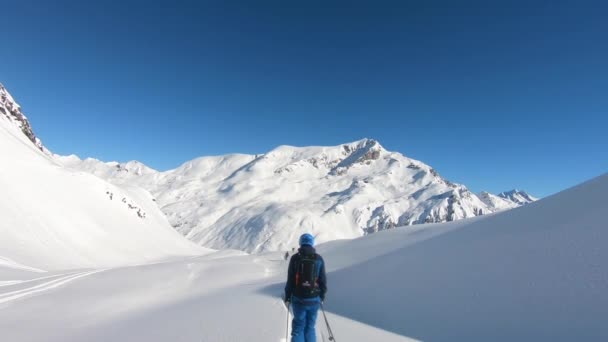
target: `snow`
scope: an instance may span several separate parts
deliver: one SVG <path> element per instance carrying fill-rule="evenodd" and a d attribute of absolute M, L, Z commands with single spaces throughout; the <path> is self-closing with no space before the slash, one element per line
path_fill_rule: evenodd
<path fill-rule="evenodd" d="M 476 216 L 519 206 L 509 200 L 495 196 L 493 203 L 485 202 L 463 186 L 447 181 L 428 165 L 384 149 L 376 140 L 364 139 L 353 143 L 327 147 L 320 146 L 304 147 L 280 146 L 263 155 L 231 155 L 199 158 L 185 163 L 177 169 L 159 173 L 138 163 L 139 172 L 127 172 L 135 167 L 115 162 L 106 163 L 93 159 L 81 160 L 73 156 L 55 158 L 63 165 L 94 174 L 115 184 L 129 184 L 141 187 L 152 193 L 173 227 L 195 243 L 214 249 L 237 249 L 254 253 L 288 249 L 296 245 L 298 236 L 305 232 L 312 232 L 319 242 L 353 238 L 402 225 L 449 221 Z"/>
<path fill-rule="evenodd" d="M 82 160 L 76 155 L 63 156 L 59 155 L 53 155 L 54 159 L 62 165 L 71 168 L 77 169 L 81 171 L 85 171 L 95 175 L 103 179 L 126 179 L 148 174 L 156 173 L 156 171 L 137 161 L 132 161 L 122 164 L 115 162 L 103 162 L 97 159 L 89 158 Z"/>
<path fill-rule="evenodd" d="M 0 328 L 3 332 L 3 338 L 12 341 L 105 341 L 110 340 L 127 341 L 280 341 L 285 335 L 287 311 L 276 293 L 268 293 L 268 285 L 283 279 L 283 270 L 286 265 L 279 255 L 251 256 L 231 256 L 219 257 L 210 255 L 180 261 L 105 270 L 75 270 L 46 277 L 27 280 L 15 284 L 0 286 Z M 340 331 L 342 339 L 379 339 L 389 341 L 408 341 L 404 337 L 329 313 L 329 318 L 334 330 Z M 322 331 L 319 319 L 319 336 Z"/>
<path fill-rule="evenodd" d="M 336 339 L 343 341 L 406 341 L 412 339 L 435 341 L 607 340 L 608 332 L 604 319 L 608 313 L 608 236 L 604 213 L 607 206 L 608 174 L 574 188 L 520 208 L 489 215 L 447 223 L 397 228 L 351 240 L 333 241 L 317 247 L 328 265 L 328 288 L 326 308 Z M 0 273 L 0 327 L 4 339 L 12 341 L 200 341 L 282 341 L 285 335 L 286 311 L 280 300 L 287 265 L 280 252 L 251 255 L 236 251 L 222 251 L 201 256 L 185 257 L 144 265 L 113 268 L 73 269 L 40 274 L 21 270 L 19 276 Z M 318 321 L 318 334 L 327 336 L 321 316 Z"/>
<path fill-rule="evenodd" d="M 447 233 L 414 245 L 393 251 L 331 274 L 333 288 L 345 289 L 332 294 L 332 308 L 335 313 L 391 331 L 424 340 L 439 341 L 470 340 L 489 341 L 538 340 L 564 341 L 581 340 L 607 340 L 608 332 L 604 319 L 608 313 L 608 251 L 605 247 L 608 237 L 605 214 L 608 203 L 605 195 L 608 190 L 608 175 L 604 175 L 580 186 L 523 207 L 475 220 Z M 381 284 L 381 292 L 371 296 L 358 296 L 358 306 L 352 307 L 353 296 L 362 293 L 369 293 L 377 283 Z M 392 234 L 395 240 L 399 234 L 406 234 L 406 230 L 383 233 L 383 238 Z M 345 253 L 354 246 L 344 245 L 341 250 L 331 251 L 336 254 Z M 386 310 L 399 314 L 387 315 Z"/>
<path fill-rule="evenodd" d="M 11 264 L 16 268 L 24 268 L 19 265 L 45 270 L 85 267 L 114 266 L 147 262 L 171 256 L 195 255 L 208 252 L 186 240 L 172 228 L 148 192 L 137 187 L 113 185 L 88 173 L 71 170 L 62 166 L 39 149 L 6 117 L 0 116 L 0 196 L 0 258 L 2 266 Z"/>
<path fill-rule="evenodd" d="M 538 199 L 530 195 L 524 191 L 518 190 L 519 189 L 515 189 L 510 191 L 500 193 L 498 196 L 502 198 L 510 201 L 519 205 L 524 205 L 538 200 Z"/>
<path fill-rule="evenodd" d="M 285 341 L 287 313 L 281 300 L 287 264 L 283 257 L 299 233 L 311 229 L 324 244 L 317 247 L 327 264 L 329 289 L 325 305 L 336 339 L 343 341 L 529 341 L 608 341 L 608 261 L 606 213 L 608 206 L 608 174 L 539 201 L 521 191 L 476 197 L 463 186 L 449 183 L 424 164 L 387 151 L 372 139 L 334 147 L 295 148 L 284 145 L 263 156 L 234 155 L 196 159 L 168 172 L 157 172 L 138 162 L 106 163 L 92 159 L 52 156 L 23 130 L 24 120 L 16 122 L 8 115 L 0 115 L 0 330 L 5 341 L 164 341 Z M 462 219 L 453 222 L 380 229 L 386 222 L 411 224 L 414 216 L 442 220 L 449 217 Z M 172 229 L 157 203 L 189 238 L 224 247 L 220 252 L 200 248 Z M 526 205 L 481 216 L 474 209 L 498 209 L 510 201 Z M 284 251 L 250 255 L 228 247 L 258 251 L 280 249 Z M 317 329 L 320 340 L 328 335 L 319 315 Z M 371 224 L 378 232 L 354 239 Z M 400 220 L 406 207 L 411 218 Z"/>
<path fill-rule="evenodd" d="M 492 212 L 508 209 L 515 208 L 525 203 L 517 203 L 513 201 L 503 197 L 489 193 L 484 191 L 478 194 L 478 196 L 488 207 Z"/>

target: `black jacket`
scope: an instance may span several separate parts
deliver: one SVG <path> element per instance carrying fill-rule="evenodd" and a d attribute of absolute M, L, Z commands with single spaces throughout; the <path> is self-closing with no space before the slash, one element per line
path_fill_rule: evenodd
<path fill-rule="evenodd" d="M 301 259 L 301 255 L 316 255 L 316 260 L 318 264 L 319 273 L 317 279 L 318 286 L 320 291 L 319 296 L 322 301 L 324 300 L 327 289 L 327 281 L 324 261 L 322 257 L 318 255 L 313 247 L 306 245 L 300 247 L 297 254 L 292 255 L 289 263 L 288 276 L 285 288 L 285 298 L 290 300 L 294 293 L 297 269 Z"/>

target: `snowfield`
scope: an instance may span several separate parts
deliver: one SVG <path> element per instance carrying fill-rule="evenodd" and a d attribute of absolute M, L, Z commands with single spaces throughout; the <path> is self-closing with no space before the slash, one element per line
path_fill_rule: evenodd
<path fill-rule="evenodd" d="M 62 166 L 24 135 L 20 127 L 4 115 L 0 116 L 0 265 L 12 264 L 48 270 L 85 267 L 114 266 L 148 262 L 172 256 L 197 255 L 207 251 L 186 240 L 172 228 L 148 192 L 140 188 L 127 185 L 114 185 L 88 173 L 69 169 Z"/>
<path fill-rule="evenodd" d="M 527 206 L 500 213 L 448 223 L 398 228 L 352 240 L 334 241 L 318 246 L 328 265 L 328 291 L 326 309 L 337 341 L 406 341 L 410 339 L 434 341 L 602 341 L 608 338 L 605 318 L 608 314 L 608 234 L 605 222 L 605 212 L 607 208 L 608 174 Z M 284 283 L 286 264 L 280 252 L 249 256 L 237 251 L 222 251 L 205 255 L 131 267 L 79 269 L 42 273 L 0 266 L 0 329 L 6 341 L 265 341 L 283 341 L 286 331 L 286 311 L 279 298 Z M 327 335 L 319 319 L 318 334 Z"/>
<path fill-rule="evenodd" d="M 584 184 L 523 207 L 470 221 L 436 225 L 432 229 L 447 233 L 407 246 L 417 233 L 408 234 L 407 229 L 390 231 L 345 243 L 340 250 L 326 250 L 328 263 L 350 250 L 352 254 L 369 253 L 368 246 L 379 252 L 386 241 L 389 248 L 383 254 L 370 257 L 365 261 L 330 273 L 334 288 L 349 290 L 333 293 L 331 304 L 333 312 L 374 326 L 422 340 L 437 341 L 608 341 L 608 328 L 605 323 L 608 311 L 608 234 L 605 213 L 608 208 L 608 174 Z M 357 296 L 357 305 L 353 306 L 353 297 L 361 293 L 374 293 L 369 296 Z M 402 241 L 404 247 L 396 247 L 395 239 Z M 425 230 L 420 230 L 420 234 L 430 234 Z"/>

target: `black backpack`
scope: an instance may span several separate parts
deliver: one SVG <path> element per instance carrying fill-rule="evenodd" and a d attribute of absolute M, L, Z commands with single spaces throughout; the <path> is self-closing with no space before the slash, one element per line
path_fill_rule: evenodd
<path fill-rule="evenodd" d="M 295 277 L 295 284 L 294 295 L 300 298 L 312 298 L 318 296 L 320 293 L 319 287 L 317 282 L 317 278 L 319 271 L 317 265 L 317 255 L 315 254 L 304 255 L 300 252 L 300 256 Z"/>

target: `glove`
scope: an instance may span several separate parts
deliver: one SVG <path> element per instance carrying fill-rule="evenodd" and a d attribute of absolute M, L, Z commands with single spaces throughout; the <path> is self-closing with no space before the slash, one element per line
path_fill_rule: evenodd
<path fill-rule="evenodd" d="M 290 301 L 290 296 L 285 296 L 284 294 L 283 300 L 285 304 L 289 304 L 291 300 Z"/>
<path fill-rule="evenodd" d="M 324 303 L 325 297 L 323 294 L 322 296 L 320 296 L 321 303 Z"/>

